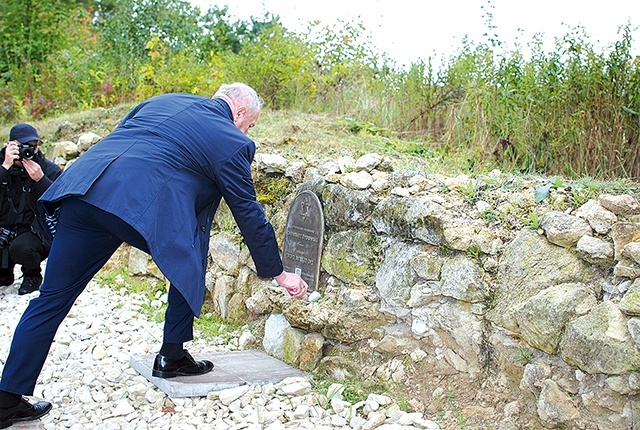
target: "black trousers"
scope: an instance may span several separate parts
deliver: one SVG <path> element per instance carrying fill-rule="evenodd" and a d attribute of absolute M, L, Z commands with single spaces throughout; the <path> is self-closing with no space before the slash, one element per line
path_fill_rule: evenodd
<path fill-rule="evenodd" d="M 21 265 L 23 274 L 28 276 L 33 275 L 37 275 L 41 273 L 40 264 L 46 257 L 46 252 L 39 237 L 30 231 L 26 231 L 16 236 L 11 242 L 8 248 L 4 249 L 1 256 L 4 261 L 0 269 L 0 278 L 13 273 L 13 269 L 16 264 Z"/>

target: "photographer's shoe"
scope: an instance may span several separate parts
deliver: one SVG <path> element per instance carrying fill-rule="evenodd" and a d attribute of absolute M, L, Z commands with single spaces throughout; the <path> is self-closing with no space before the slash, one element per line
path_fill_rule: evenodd
<path fill-rule="evenodd" d="M 19 295 L 29 294 L 30 293 L 39 290 L 43 280 L 42 275 L 38 274 L 39 275 L 24 275 L 24 277 L 18 292 Z"/>
<path fill-rule="evenodd" d="M 17 422 L 33 420 L 38 419 L 47 414 L 52 409 L 52 404 L 43 400 L 32 405 L 24 396 L 17 405 L 9 408 L 0 408 L 0 429 L 8 427 Z"/>
<path fill-rule="evenodd" d="M 205 360 L 197 361 L 184 349 L 184 354 L 182 358 L 178 359 L 173 359 L 160 354 L 156 356 L 153 367 L 152 376 L 163 378 L 172 378 L 178 376 L 192 376 L 201 375 L 209 372 L 213 369 L 214 365 L 211 361 Z"/>

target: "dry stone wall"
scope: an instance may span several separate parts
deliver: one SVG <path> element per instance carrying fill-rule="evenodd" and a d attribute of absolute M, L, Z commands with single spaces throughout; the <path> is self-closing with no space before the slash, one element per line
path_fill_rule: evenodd
<path fill-rule="evenodd" d="M 248 318 L 265 318 L 264 346 L 274 355 L 304 369 L 319 369 L 337 378 L 363 374 L 372 379 L 411 385 L 418 367 L 427 379 L 430 373 L 457 372 L 477 381 L 492 379 L 504 381 L 520 404 L 519 420 L 526 415 L 531 427 L 626 428 L 633 425 L 640 389 L 637 370 L 640 360 L 636 295 L 640 292 L 638 242 L 640 206 L 632 194 L 593 193 L 582 205 L 573 204 L 581 198 L 575 189 L 553 189 L 548 198 L 536 203 L 536 189 L 545 183 L 542 179 L 521 180 L 498 172 L 479 178 L 437 176 L 418 171 L 393 171 L 385 158 L 373 153 L 356 160 L 343 159 L 293 166 L 278 156 L 260 154 L 256 160 L 256 180 L 265 182 L 279 176 L 289 178 L 295 188 L 287 198 L 304 189 L 315 192 L 323 204 L 326 227 L 319 302 L 291 300 L 267 282 L 254 279 L 251 294 L 236 302 L 245 307 Z M 270 214 L 281 236 L 286 203 Z M 504 411 L 496 415 L 505 429 L 519 421 Z M 240 248 L 239 266 L 252 263 Z M 422 396 L 423 410 L 427 410 L 434 397 Z M 213 265 L 212 270 L 230 273 Z"/>
<path fill-rule="evenodd" d="M 433 379 L 462 375 L 471 387 L 494 392 L 497 404 L 487 407 L 495 428 L 633 428 L 637 425 L 640 387 L 640 204 L 633 193 L 601 187 L 597 191 L 577 183 L 545 188 L 550 192 L 544 199 L 536 198 L 545 178 L 523 178 L 495 171 L 481 177 L 445 177 L 420 171 L 394 170 L 391 161 L 378 154 L 292 163 L 278 154 L 257 153 L 254 165 L 255 181 L 267 213 L 282 244 L 289 202 L 302 189 L 314 192 L 322 203 L 326 223 L 318 301 L 292 299 L 270 281 L 259 278 L 228 209 L 223 204 L 216 216 L 210 244 L 210 265 L 207 279 L 213 311 L 234 324 L 252 324 L 262 335 L 262 347 L 269 353 L 304 370 L 322 372 L 337 379 L 360 378 L 371 384 L 383 382 L 408 387 Z M 147 255 L 124 248 L 121 253 L 135 274 L 161 276 Z M 440 388 L 431 392 L 414 389 L 408 403 L 411 408 L 432 413 L 443 395 Z"/>

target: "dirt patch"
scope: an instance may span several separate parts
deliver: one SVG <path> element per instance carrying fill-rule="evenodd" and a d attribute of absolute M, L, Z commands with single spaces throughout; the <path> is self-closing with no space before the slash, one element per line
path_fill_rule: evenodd
<path fill-rule="evenodd" d="M 455 373 L 430 373 L 425 368 L 412 370 L 408 374 L 407 383 L 402 385 L 402 394 L 406 399 L 410 409 L 423 413 L 425 418 L 436 422 L 444 429 L 508 429 L 539 430 L 543 428 L 537 421 L 534 410 L 528 410 L 533 406 L 522 397 L 521 393 L 511 388 L 504 377 L 500 378 L 484 375 L 473 378 L 467 374 Z"/>

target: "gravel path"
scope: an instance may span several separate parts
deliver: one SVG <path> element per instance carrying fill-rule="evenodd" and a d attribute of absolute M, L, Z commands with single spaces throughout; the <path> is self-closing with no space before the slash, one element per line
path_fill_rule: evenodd
<path fill-rule="evenodd" d="M 46 399 L 54 404 L 52 411 L 39 424 L 47 429 L 169 429 L 173 430 L 204 429 L 269 429 L 375 429 L 385 430 L 408 429 L 439 429 L 438 425 L 419 414 L 402 412 L 387 396 L 371 394 L 365 403 L 351 404 L 341 397 L 342 386 L 336 383 L 325 393 L 314 392 L 308 380 L 301 378 L 290 378 L 274 385 L 240 387 L 209 394 L 206 398 L 171 399 L 129 366 L 130 354 L 156 353 L 162 340 L 162 324 L 147 321 L 141 306 L 162 306 L 165 296 L 151 302 L 145 297 L 128 292 L 125 288 L 110 288 L 91 282 L 59 329 L 34 393 L 34 399 Z M 17 295 L 18 279 L 13 286 L 0 288 L 0 365 L 4 365 L 15 326 L 28 303 L 38 292 L 23 296 Z M 225 339 L 202 340 L 197 338 L 186 346 L 196 356 L 198 351 L 218 352 L 237 349 L 238 342 Z"/>

